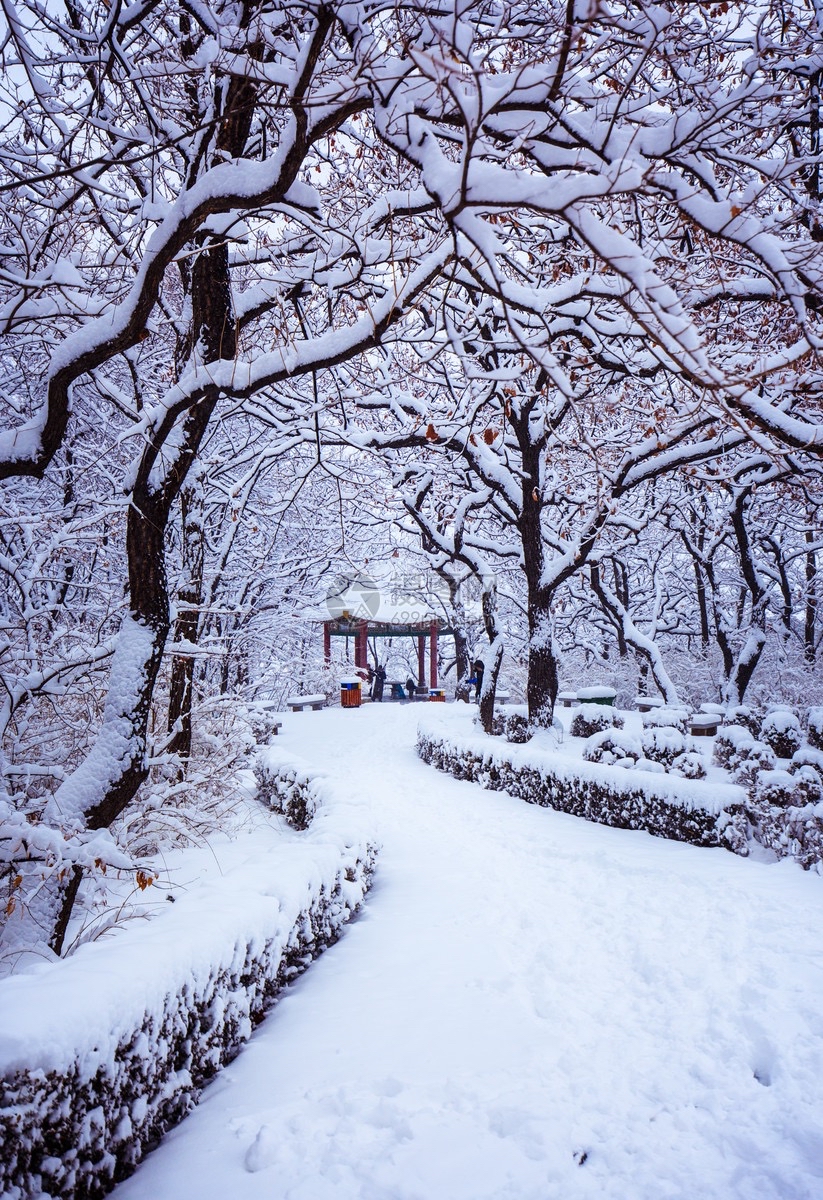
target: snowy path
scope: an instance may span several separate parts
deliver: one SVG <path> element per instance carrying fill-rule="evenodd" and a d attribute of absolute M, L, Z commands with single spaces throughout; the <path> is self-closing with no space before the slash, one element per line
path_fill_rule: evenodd
<path fill-rule="evenodd" d="M 575 1200 L 578 1196 L 623 1200 L 823 1198 L 823 880 L 786 863 L 774 867 L 583 822 L 437 775 L 414 755 L 415 709 L 390 706 L 297 715 L 284 727 L 282 744 L 376 797 L 385 849 L 365 915 L 287 994 L 243 1053 L 208 1090 L 199 1107 L 115 1194 L 116 1200 L 247 1200 Z"/>

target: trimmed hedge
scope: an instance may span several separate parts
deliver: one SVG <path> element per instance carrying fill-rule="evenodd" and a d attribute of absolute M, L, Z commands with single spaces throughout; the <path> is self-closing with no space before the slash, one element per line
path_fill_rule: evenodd
<path fill-rule="evenodd" d="M 292 828 L 301 831 L 308 827 L 321 802 L 318 785 L 325 777 L 322 773 L 309 771 L 271 746 L 259 749 L 254 765 L 258 799 L 283 817 Z"/>
<path fill-rule="evenodd" d="M 268 896 L 253 922 L 261 927 L 257 934 L 247 933 L 204 962 L 204 949 L 181 944 L 178 956 L 190 955 L 176 973 L 183 985 L 142 980 L 146 995 L 134 1012 L 143 1010 L 143 1019 L 133 1028 L 126 1018 L 120 1032 L 101 1027 L 82 1048 L 73 1041 L 60 1068 L 21 1066 L 25 1046 L 0 1077 L 0 1195 L 6 1200 L 46 1196 L 77 1200 L 98 1200 L 129 1175 L 147 1152 L 194 1107 L 204 1086 L 237 1054 L 285 986 L 340 937 L 343 927 L 358 910 L 369 887 L 377 848 L 365 841 L 339 848 L 336 867 L 305 883 L 304 900 L 287 909 Z M 292 770 L 281 790 L 291 794 L 295 783 Z M 95 1020 L 94 992 L 89 993 L 89 1023 Z"/>
<path fill-rule="evenodd" d="M 462 745 L 431 729 L 418 730 L 417 754 L 427 763 L 460 779 L 479 783 L 485 788 L 504 791 L 529 802 L 614 827 L 644 830 L 652 834 L 701 846 L 721 846 L 740 854 L 747 854 L 748 830 L 744 794 L 737 788 L 712 789 L 709 785 L 689 783 L 651 775 L 639 782 L 637 773 L 628 774 L 621 768 L 584 763 L 552 762 L 547 754 L 542 762 L 510 761 L 503 747 L 492 745 L 480 751 L 476 745 Z M 728 793 L 722 808 L 711 800 L 713 790 Z"/>
<path fill-rule="evenodd" d="M 609 826 L 644 830 L 654 835 L 702 846 L 719 846 L 746 857 L 755 841 L 779 858 L 792 857 L 805 869 L 820 870 L 823 863 L 823 809 L 820 776 L 798 762 L 794 776 L 781 772 L 783 792 L 778 795 L 776 773 L 759 771 L 749 794 L 741 786 L 718 785 L 633 770 L 629 775 L 623 765 L 561 759 L 545 751 L 518 751 L 495 743 L 444 735 L 442 729 L 420 727 L 418 733 L 417 753 L 426 762 L 461 779 L 471 781 L 491 790 L 504 790 L 523 800 Z M 720 757 L 732 766 L 740 752 L 773 752 L 750 737 L 747 730 L 735 727 L 725 731 L 727 740 L 716 739 Z M 625 734 L 600 734 L 604 744 L 625 745 Z M 771 789 L 758 794 L 756 784 L 759 778 Z M 815 755 L 816 751 L 799 752 L 797 760 Z"/>

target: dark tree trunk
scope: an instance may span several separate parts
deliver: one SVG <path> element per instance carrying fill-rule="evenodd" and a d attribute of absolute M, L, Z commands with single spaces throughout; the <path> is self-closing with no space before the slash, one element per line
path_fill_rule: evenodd
<path fill-rule="evenodd" d="M 613 570 L 616 596 L 624 609 L 628 610 L 629 599 L 628 592 L 628 580 L 625 566 L 618 564 L 617 560 L 613 560 Z M 628 648 L 622 622 L 618 621 L 616 627 L 619 657 L 624 659 L 628 657 Z"/>
<path fill-rule="evenodd" d="M 814 529 L 810 527 L 805 532 L 806 551 L 805 556 L 805 579 L 806 585 L 804 627 L 804 658 L 809 663 L 814 663 L 816 659 L 816 633 L 818 600 L 816 582 L 817 575 L 816 568 L 815 535 Z"/>
<path fill-rule="evenodd" d="M 178 614 L 175 621 L 173 641 L 198 644 L 200 621 L 199 609 L 202 603 L 204 558 L 204 538 L 202 504 L 199 494 L 187 488 L 182 491 L 180 499 L 182 554 L 185 580 L 178 593 Z M 194 659 L 191 654 L 177 654 L 172 657 L 168 712 L 168 729 L 171 735 L 168 750 L 180 757 L 182 770 L 191 753 Z"/>
<path fill-rule="evenodd" d="M 700 637 L 703 650 L 707 652 L 710 642 L 710 634 L 709 617 L 705 578 L 700 564 L 697 559 L 693 559 L 693 565 L 700 626 Z"/>
<path fill-rule="evenodd" d="M 523 507 L 520 524 L 523 549 L 523 566 L 528 597 L 529 643 L 529 670 L 527 688 L 530 724 L 539 727 L 551 726 L 559 687 L 557 653 L 555 655 L 552 615 L 553 590 L 546 587 L 542 579 L 546 564 L 540 519 L 541 509 L 540 492 L 531 480 L 539 478 L 537 463 L 529 463 L 527 459 L 536 456 L 523 453 L 525 481 L 523 488 Z"/>
<path fill-rule="evenodd" d="M 87 829 L 107 828 L 127 807 L 148 773 L 145 754 L 150 707 L 170 625 L 164 546 L 170 513 L 198 453 L 219 395 L 218 389 L 209 389 L 201 400 L 182 415 L 171 411 L 155 430 L 141 457 L 128 511 L 126 541 L 131 619 L 137 628 L 150 632 L 139 663 L 123 658 L 129 684 L 123 697 L 108 697 L 109 717 L 124 748 L 117 759 L 116 769 L 102 796 L 87 806 L 84 813 Z M 196 241 L 192 267 L 184 259 L 183 278 L 191 299 L 192 317 L 185 357 L 195 353 L 205 362 L 234 356 L 236 349 L 227 246 L 202 233 Z M 225 118 L 218 139 L 218 149 L 231 150 L 228 136 L 246 139 L 253 106 L 249 102 L 247 80 L 227 84 L 226 111 L 231 114 L 233 104 L 244 108 L 238 122 Z M 66 931 L 81 879 L 73 873 L 57 897 L 57 915 L 50 943 L 55 952 L 61 954 Z M 183 421 L 174 456 L 171 462 L 163 462 L 170 437 Z M 106 737 L 107 714 L 97 745 Z M 128 712 L 120 711 L 118 705 L 127 702 Z M 112 674 L 118 667 L 116 653 Z"/>

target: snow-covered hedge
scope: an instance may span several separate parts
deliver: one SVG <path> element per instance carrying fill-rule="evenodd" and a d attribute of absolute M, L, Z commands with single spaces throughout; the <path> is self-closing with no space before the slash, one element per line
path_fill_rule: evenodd
<path fill-rule="evenodd" d="M 616 827 L 646 830 L 652 834 L 704 846 L 724 846 L 739 853 L 746 853 L 748 825 L 745 813 L 746 793 L 731 785 L 714 785 L 638 771 L 628 772 L 620 767 L 577 760 L 528 746 L 522 748 L 490 742 L 478 735 L 466 737 L 457 724 L 452 730 L 434 718 L 425 718 L 419 723 L 417 749 L 421 758 L 437 768 L 494 790 L 504 790 L 529 802 Z"/>
<path fill-rule="evenodd" d="M 322 803 L 309 830 L 286 844 L 279 843 L 221 875 L 204 894 L 183 894 L 154 920 L 135 923 L 110 940 L 83 945 L 74 956 L 29 975 L 13 976 L 0 983 L 0 1194 L 7 1200 L 44 1196 L 83 1200 L 104 1196 L 195 1103 L 204 1085 L 236 1054 L 283 987 L 338 937 L 366 894 L 376 855 L 366 811 L 360 804 L 333 796 L 330 785 L 316 782 Z"/>
<path fill-rule="evenodd" d="M 799 748 L 803 740 L 803 736 L 800 721 L 790 710 L 778 709 L 767 714 L 762 721 L 760 739 L 770 747 L 778 758 L 790 758 Z"/>
<path fill-rule="evenodd" d="M 570 731 L 572 736 L 583 737 L 589 737 L 612 727 L 621 728 L 623 723 L 622 719 L 613 707 L 589 703 L 581 703 L 573 716 Z"/>
<path fill-rule="evenodd" d="M 259 746 L 255 760 L 254 769 L 258 798 L 284 817 L 288 824 L 297 831 L 307 829 L 319 807 L 325 773 L 311 769 L 273 746 Z"/>
<path fill-rule="evenodd" d="M 611 729 L 591 738 L 581 760 L 532 746 L 516 747 L 489 740 L 457 720 L 445 722 L 428 716 L 418 726 L 418 753 L 426 762 L 461 779 L 470 780 L 492 790 L 504 790 L 527 801 L 607 825 L 644 830 L 652 834 L 704 846 L 721 846 L 746 856 L 752 842 L 758 842 L 779 857 L 793 857 L 806 869 L 823 869 L 823 752 L 806 747 L 795 755 L 788 772 L 774 772 L 775 758 L 772 749 L 753 739 L 746 728 L 729 727 L 716 739 L 723 765 L 739 773 L 747 767 L 746 786 L 702 781 L 702 756 L 690 751 L 677 756 L 672 767 L 686 778 L 668 776 L 662 764 L 635 755 L 639 749 L 638 739 Z"/>

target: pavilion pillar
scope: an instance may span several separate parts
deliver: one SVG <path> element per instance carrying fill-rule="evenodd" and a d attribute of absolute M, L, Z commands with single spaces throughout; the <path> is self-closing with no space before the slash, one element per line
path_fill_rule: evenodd
<path fill-rule="evenodd" d="M 359 622 L 355 645 L 355 666 L 366 669 L 368 660 L 368 625 L 366 621 Z"/>
<path fill-rule="evenodd" d="M 430 623 L 430 688 L 434 689 L 438 687 L 437 670 L 438 628 L 436 620 Z"/>
<path fill-rule="evenodd" d="M 330 624 L 327 620 L 323 625 L 323 634 L 324 656 L 325 663 L 327 667 L 331 664 L 331 637 Z"/>
<path fill-rule="evenodd" d="M 417 637 L 418 661 L 418 678 L 417 682 L 419 687 L 422 688 L 425 686 L 425 636 L 421 635 Z"/>

